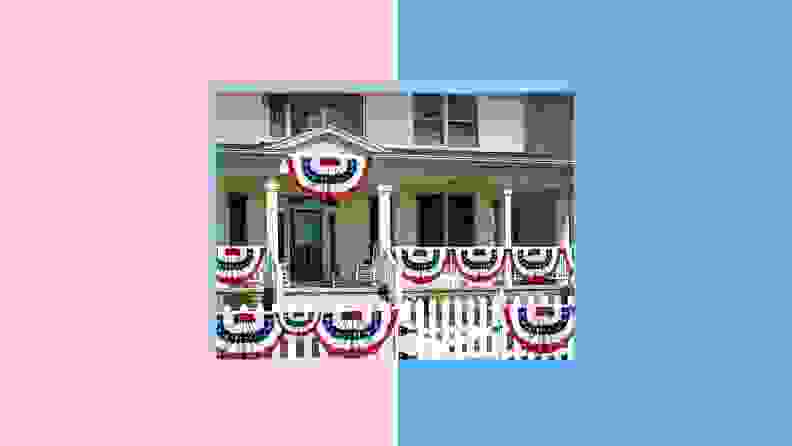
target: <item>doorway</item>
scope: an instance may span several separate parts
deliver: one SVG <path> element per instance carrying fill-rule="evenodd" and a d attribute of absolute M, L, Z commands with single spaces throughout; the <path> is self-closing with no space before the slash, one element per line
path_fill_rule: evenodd
<path fill-rule="evenodd" d="M 291 240 L 293 256 L 291 260 L 292 282 L 308 282 L 321 281 L 323 277 L 322 220 L 321 210 L 313 210 L 293 209 L 291 231 L 292 235 Z"/>

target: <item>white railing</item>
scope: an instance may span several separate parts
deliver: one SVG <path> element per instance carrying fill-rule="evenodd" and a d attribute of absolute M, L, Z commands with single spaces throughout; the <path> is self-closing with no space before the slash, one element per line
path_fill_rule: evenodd
<path fill-rule="evenodd" d="M 387 286 L 391 297 L 392 302 L 398 304 L 402 302 L 403 298 L 401 283 L 401 271 L 400 266 L 392 257 L 389 253 L 383 250 L 379 250 L 374 262 L 374 269 L 378 284 L 379 283 Z"/>
<path fill-rule="evenodd" d="M 449 298 L 453 302 L 439 302 L 434 299 L 418 298 L 405 304 L 402 314 L 402 324 L 400 328 L 400 337 L 398 343 L 400 351 L 419 359 L 500 359 L 506 343 L 505 331 L 498 325 L 501 319 L 498 310 L 503 308 L 496 302 L 489 303 L 486 298 L 479 296 L 471 299 L 459 299 Z"/>
<path fill-rule="evenodd" d="M 401 307 L 398 346 L 401 358 L 428 359 L 573 359 L 573 353 L 567 349 L 552 353 L 535 353 L 524 350 L 519 342 L 515 342 L 508 334 L 509 330 L 504 317 L 505 296 L 502 292 L 478 294 L 451 292 L 447 295 L 436 297 L 425 297 L 409 298 Z M 555 299 L 545 296 L 537 298 L 520 298 L 521 301 L 546 303 Z"/>

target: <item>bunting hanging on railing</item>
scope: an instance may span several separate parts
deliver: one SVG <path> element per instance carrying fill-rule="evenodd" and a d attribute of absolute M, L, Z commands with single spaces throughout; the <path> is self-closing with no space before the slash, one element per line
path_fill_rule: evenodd
<path fill-rule="evenodd" d="M 325 201 L 337 201 L 350 199 L 353 192 L 365 189 L 367 184 L 368 166 L 366 158 L 355 154 L 337 153 L 322 153 L 302 152 L 291 155 L 287 161 L 287 169 L 290 176 L 294 177 L 301 192 L 310 197 Z"/>
<path fill-rule="evenodd" d="M 221 286 L 236 285 L 242 285 L 255 279 L 257 273 L 261 271 L 261 268 L 265 262 L 267 253 L 265 247 L 217 247 L 216 260 L 216 280 Z"/>
<path fill-rule="evenodd" d="M 240 312 L 235 314 L 229 310 L 217 316 L 217 333 L 216 348 L 218 352 L 233 354 L 251 354 L 269 356 L 276 347 L 283 333 L 283 328 L 272 313 L 266 313 L 261 309 L 254 313 Z M 243 351 L 238 351 L 241 346 Z"/>
<path fill-rule="evenodd" d="M 519 342 L 524 350 L 535 353 L 551 353 L 568 348 L 569 341 L 575 334 L 575 307 L 568 305 L 528 305 L 506 304 L 504 308 L 504 314 L 509 331 L 509 336 Z"/>
<path fill-rule="evenodd" d="M 254 312 L 249 312 L 244 304 L 240 311 L 233 311 L 227 306 L 223 312 L 217 314 L 216 337 L 216 350 L 220 359 L 244 358 L 270 358 L 274 350 L 282 345 L 282 340 L 286 335 L 301 336 L 317 335 L 320 342 L 329 354 L 342 354 L 346 356 L 361 356 L 378 353 L 382 345 L 393 333 L 398 321 L 398 307 L 390 304 L 372 311 L 347 312 L 340 314 L 313 312 L 265 312 L 262 305 Z M 356 313 L 357 317 L 348 317 L 347 313 Z"/>
<path fill-rule="evenodd" d="M 284 331 L 288 334 L 296 336 L 304 336 L 314 331 L 316 327 L 321 319 L 321 313 L 317 312 L 295 312 L 287 313 L 279 313 L 279 319 L 283 327 Z"/>
<path fill-rule="evenodd" d="M 455 261 L 456 269 L 464 278 L 468 284 L 492 284 L 505 265 L 506 253 L 505 249 L 501 247 L 479 247 L 477 248 L 461 248 L 451 249 L 451 255 Z"/>
<path fill-rule="evenodd" d="M 560 247 L 515 247 L 510 251 L 511 264 L 516 272 L 521 276 L 530 280 L 543 279 L 552 279 L 551 275 L 556 272 L 559 265 L 560 251 Z"/>
<path fill-rule="evenodd" d="M 385 341 L 394 331 L 398 318 L 398 307 L 390 305 L 382 309 L 371 311 L 360 311 L 344 312 L 340 314 L 326 313 L 317 327 L 317 333 L 321 342 L 330 354 L 341 354 L 345 356 L 359 356 L 377 353 Z"/>
<path fill-rule="evenodd" d="M 438 279 L 441 274 L 451 272 L 453 264 L 450 257 L 448 248 L 441 247 L 435 248 L 409 247 L 398 247 L 392 248 L 394 259 L 398 262 L 402 269 L 402 278 L 408 282 L 417 285 L 424 285 L 429 284 Z"/>

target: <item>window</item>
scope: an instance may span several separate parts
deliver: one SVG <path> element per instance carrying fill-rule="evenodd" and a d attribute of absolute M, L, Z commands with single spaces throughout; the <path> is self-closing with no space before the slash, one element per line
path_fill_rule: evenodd
<path fill-rule="evenodd" d="M 457 147 L 472 147 L 478 145 L 477 119 L 476 112 L 476 98 L 472 96 L 465 96 L 453 95 L 449 96 L 431 95 L 414 95 L 413 100 L 413 145 L 443 145 Z"/>
<path fill-rule="evenodd" d="M 247 242 L 247 196 L 241 193 L 231 192 L 229 195 L 229 240 L 231 244 L 243 244 Z"/>
<path fill-rule="evenodd" d="M 512 238 L 514 246 L 525 245 L 549 246 L 557 243 L 560 226 L 556 216 L 556 204 L 558 197 L 557 191 L 544 191 L 546 192 L 514 193 L 513 198 L 512 221 Z"/>
<path fill-rule="evenodd" d="M 443 219 L 444 214 L 443 203 L 443 198 L 441 194 L 432 194 L 430 195 L 420 195 L 416 197 L 418 224 L 418 239 L 417 241 L 419 246 L 445 246 L 444 222 Z"/>
<path fill-rule="evenodd" d="M 328 94 L 305 94 L 303 95 L 292 95 L 288 98 L 292 104 L 292 121 L 295 134 L 317 128 L 322 128 L 332 125 L 357 135 L 362 135 L 363 123 L 363 99 L 360 95 Z"/>
<path fill-rule="evenodd" d="M 476 108 L 476 100 L 474 96 L 448 96 L 448 146 L 464 146 L 471 147 L 477 145 Z"/>
<path fill-rule="evenodd" d="M 570 120 L 573 114 L 571 97 L 559 96 L 531 96 L 524 98 L 524 137 L 525 151 L 538 154 L 553 154 L 566 157 L 571 143 Z"/>
<path fill-rule="evenodd" d="M 474 202 L 474 198 L 473 194 L 456 194 L 448 196 L 448 236 L 447 238 L 449 246 L 472 246 L 475 244 L 476 232 Z"/>
<path fill-rule="evenodd" d="M 426 194 L 416 196 L 418 223 L 417 227 L 418 233 L 418 246 L 473 246 L 476 241 L 476 227 L 474 201 L 474 194 Z"/>
<path fill-rule="evenodd" d="M 270 110 L 270 136 L 279 138 L 286 137 L 313 129 L 326 127 L 330 125 L 343 129 L 353 134 L 362 136 L 364 127 L 364 101 L 362 96 L 350 94 L 273 94 L 264 99 Z"/>
<path fill-rule="evenodd" d="M 414 100 L 414 144 L 419 145 L 443 145 L 445 140 L 444 136 L 443 109 L 444 98 L 441 96 L 415 95 Z"/>

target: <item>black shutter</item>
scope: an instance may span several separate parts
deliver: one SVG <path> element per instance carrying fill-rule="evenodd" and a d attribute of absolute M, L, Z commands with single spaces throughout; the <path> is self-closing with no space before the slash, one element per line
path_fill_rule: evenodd
<path fill-rule="evenodd" d="M 378 197 L 370 197 L 369 202 L 369 212 L 370 229 L 369 227 L 370 237 L 369 250 L 370 254 L 373 250 L 374 245 L 375 246 L 379 239 L 379 213 L 378 209 L 379 201 Z"/>
<path fill-rule="evenodd" d="M 468 194 L 464 195 L 450 195 L 448 198 L 449 205 L 448 220 L 448 244 L 451 246 L 473 246 L 475 239 L 475 233 L 476 227 L 475 223 L 474 202 L 474 198 L 473 194 Z"/>
<path fill-rule="evenodd" d="M 418 220 L 418 246 L 443 246 L 444 242 L 443 217 L 443 204 L 442 195 L 438 194 L 417 196 Z"/>
<path fill-rule="evenodd" d="M 511 218 L 512 230 L 512 241 L 513 245 L 520 245 L 522 242 L 521 236 L 522 232 L 520 229 L 521 220 L 520 209 L 519 205 L 514 205 L 513 203 L 512 210 Z"/>
<path fill-rule="evenodd" d="M 286 225 L 285 216 L 284 212 L 278 212 L 278 232 L 279 230 L 278 239 L 278 243 L 279 259 L 282 259 L 286 257 L 286 246 L 285 242 L 286 236 Z"/>
<path fill-rule="evenodd" d="M 231 244 L 242 244 L 247 243 L 247 195 L 233 192 L 229 194 L 229 203 L 230 213 L 229 218 L 230 240 Z"/>

